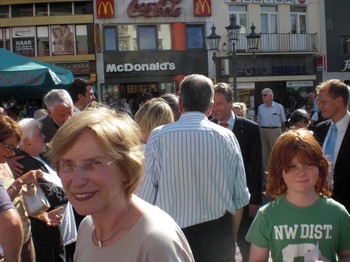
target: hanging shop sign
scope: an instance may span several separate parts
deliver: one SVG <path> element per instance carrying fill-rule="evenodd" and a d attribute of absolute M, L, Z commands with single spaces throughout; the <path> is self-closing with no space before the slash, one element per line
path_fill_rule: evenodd
<path fill-rule="evenodd" d="M 114 0 L 96 0 L 96 6 L 97 14 L 97 18 L 113 18 L 115 17 L 114 6 Z"/>
<path fill-rule="evenodd" d="M 138 16 L 147 17 L 178 17 L 181 13 L 181 8 L 177 6 L 183 1 L 181 0 L 161 0 L 152 2 L 144 3 L 139 3 L 139 0 L 132 0 L 129 4 L 127 8 L 127 15 L 130 17 L 140 17 Z"/>
<path fill-rule="evenodd" d="M 350 60 L 344 60 L 344 66 L 343 70 L 340 71 L 344 72 L 350 70 Z"/>
<path fill-rule="evenodd" d="M 18 54 L 29 57 L 34 57 L 35 55 L 35 27 L 14 27 L 12 30 L 12 43 L 13 51 Z"/>
<path fill-rule="evenodd" d="M 207 17 L 211 16 L 211 0 L 195 0 L 193 1 L 194 5 L 194 16 L 201 17 Z"/>
<path fill-rule="evenodd" d="M 128 77 L 153 77 L 158 76 L 181 75 L 185 75 L 193 73 L 208 75 L 207 58 L 207 51 L 205 50 L 177 51 L 164 51 L 160 53 L 156 52 L 142 52 L 142 54 L 131 52 L 122 52 L 104 55 L 104 66 L 105 78 Z M 191 64 L 187 62 L 191 60 Z"/>
<path fill-rule="evenodd" d="M 269 4 L 280 4 L 299 5 L 308 5 L 310 0 L 226 0 L 226 3 L 245 3 L 249 4 L 250 3 Z"/>

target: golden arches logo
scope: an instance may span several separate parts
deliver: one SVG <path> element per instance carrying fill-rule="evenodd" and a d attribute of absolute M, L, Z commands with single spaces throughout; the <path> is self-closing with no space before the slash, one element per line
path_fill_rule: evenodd
<path fill-rule="evenodd" d="M 98 3 L 97 13 L 97 17 L 114 17 L 114 4 L 113 0 L 110 0 L 106 2 L 102 0 Z M 101 10 L 102 8 L 102 12 L 101 14 Z"/>
<path fill-rule="evenodd" d="M 195 2 L 195 14 L 198 15 L 211 15 L 211 9 L 210 0 L 198 0 L 196 1 Z"/>

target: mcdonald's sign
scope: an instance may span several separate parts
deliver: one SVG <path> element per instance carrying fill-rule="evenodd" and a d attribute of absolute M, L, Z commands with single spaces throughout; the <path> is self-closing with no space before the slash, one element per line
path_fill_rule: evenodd
<path fill-rule="evenodd" d="M 211 16 L 211 0 L 194 0 L 194 16 Z"/>
<path fill-rule="evenodd" d="M 115 17 L 114 2 L 114 0 L 96 0 L 96 4 L 97 18 L 111 18 Z"/>

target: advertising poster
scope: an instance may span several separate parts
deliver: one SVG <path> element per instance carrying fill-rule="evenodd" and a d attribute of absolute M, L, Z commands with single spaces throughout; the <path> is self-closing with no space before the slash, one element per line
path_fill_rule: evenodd
<path fill-rule="evenodd" d="M 52 50 L 52 54 L 55 55 L 73 55 L 74 53 L 74 35 L 73 26 L 71 25 L 62 25 L 60 26 L 52 26 L 51 28 Z"/>
<path fill-rule="evenodd" d="M 13 51 L 18 54 L 29 57 L 34 57 L 35 55 L 35 43 L 34 39 L 35 33 L 35 28 L 33 27 L 14 27 L 12 30 L 12 43 Z"/>

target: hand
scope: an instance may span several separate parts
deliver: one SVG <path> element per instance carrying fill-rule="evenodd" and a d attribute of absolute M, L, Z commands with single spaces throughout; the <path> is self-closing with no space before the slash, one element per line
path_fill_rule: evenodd
<path fill-rule="evenodd" d="M 44 221 L 47 225 L 48 226 L 55 226 L 59 225 L 62 221 L 63 214 L 59 214 L 63 209 L 63 207 L 59 207 L 49 212 L 45 212 L 40 215 L 40 220 Z"/>
<path fill-rule="evenodd" d="M 24 158 L 26 156 L 15 156 L 8 159 L 7 162 L 13 174 L 15 179 L 17 178 L 23 174 L 23 170 L 22 170 L 24 166 L 17 161 L 20 160 Z"/>
<path fill-rule="evenodd" d="M 31 183 L 37 184 L 37 178 L 42 178 L 43 176 L 43 172 L 40 170 L 32 170 L 30 171 L 16 179 L 16 181 L 20 183 L 21 185 L 28 184 L 33 184 Z"/>
<path fill-rule="evenodd" d="M 249 217 L 255 217 L 260 206 L 259 205 L 249 204 L 248 208 L 249 210 Z"/>

